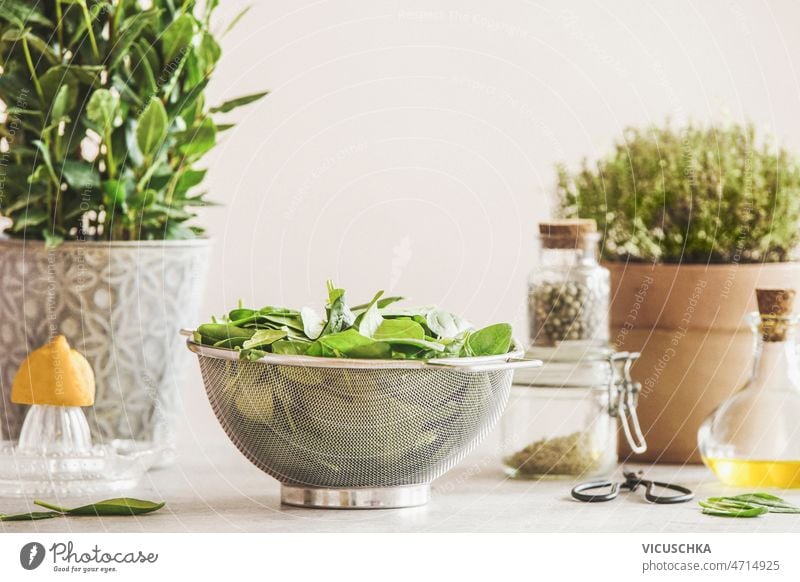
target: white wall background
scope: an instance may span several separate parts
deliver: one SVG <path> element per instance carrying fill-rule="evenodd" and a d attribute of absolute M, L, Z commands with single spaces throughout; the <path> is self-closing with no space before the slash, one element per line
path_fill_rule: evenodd
<path fill-rule="evenodd" d="M 791 0 L 615 1 L 437 0 L 258 0 L 243 21 L 223 42 L 224 55 L 210 91 L 217 101 L 268 88 L 273 93 L 257 104 L 231 115 L 240 125 L 227 133 L 210 162 L 210 190 L 223 205 L 202 215 L 217 243 L 203 314 L 222 313 L 240 298 L 249 304 L 321 305 L 327 277 L 348 289 L 352 300 L 365 300 L 377 289 L 403 293 L 421 303 L 437 303 L 466 315 L 478 325 L 507 319 L 525 333 L 525 280 L 534 263 L 534 230 L 551 206 L 555 162 L 576 163 L 607 151 L 626 125 L 665 121 L 751 120 L 800 150 L 800 4 Z M 208 413 L 194 373 L 186 394 L 201 430 Z M 222 0 L 220 24 L 248 3 L 243 0 Z"/>

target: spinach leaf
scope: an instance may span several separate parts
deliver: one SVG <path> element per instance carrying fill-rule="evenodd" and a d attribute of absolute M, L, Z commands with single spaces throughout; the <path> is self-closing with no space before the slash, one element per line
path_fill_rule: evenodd
<path fill-rule="evenodd" d="M 246 340 L 253 336 L 256 330 L 238 327 L 231 324 L 225 324 L 212 323 L 200 325 L 197 331 L 201 338 L 201 342 L 208 345 L 212 345 L 226 340 L 239 339 Z"/>
<path fill-rule="evenodd" d="M 255 361 L 259 360 L 268 354 L 269 352 L 258 349 L 249 349 L 245 350 L 242 350 L 240 354 L 240 359 L 248 361 Z"/>
<path fill-rule="evenodd" d="M 311 344 L 307 342 L 303 342 L 292 340 L 279 340 L 272 344 L 272 353 L 288 355 L 305 355 Z"/>
<path fill-rule="evenodd" d="M 327 281 L 328 298 L 325 319 L 312 308 L 304 307 L 300 311 L 284 307 L 266 306 L 257 310 L 244 307 L 241 303 L 219 322 L 212 317 L 212 323 L 202 324 L 195 333 L 195 342 L 240 351 L 240 359 L 257 360 L 270 353 L 342 358 L 382 358 L 415 359 L 501 355 L 508 352 L 511 347 L 512 330 L 508 324 L 498 324 L 475 331 L 465 318 L 432 306 L 401 308 L 394 305 L 401 297 L 383 297 L 383 291 L 377 292 L 369 302 L 350 310 L 345 299 L 345 290 Z"/>
<path fill-rule="evenodd" d="M 426 320 L 428 328 L 437 336 L 441 338 L 452 338 L 457 336 L 465 331 L 472 329 L 471 325 L 467 320 L 444 310 L 436 309 L 427 313 Z"/>
<path fill-rule="evenodd" d="M 295 310 L 281 307 L 266 306 L 256 311 L 252 309 L 240 308 L 231 311 L 228 316 L 228 320 L 231 325 L 243 327 L 258 325 L 270 325 L 270 318 L 278 318 L 278 319 L 272 322 L 273 325 L 283 325 L 286 321 L 279 318 L 287 318 L 299 319 L 301 313 Z"/>
<path fill-rule="evenodd" d="M 229 338 L 218 341 L 213 343 L 213 347 L 218 347 L 222 348 L 231 349 L 241 348 L 248 338 L 242 337 L 236 338 Z"/>
<path fill-rule="evenodd" d="M 329 295 L 328 316 L 328 320 L 322 335 L 335 334 L 350 327 L 355 322 L 355 316 L 345 303 L 345 289 L 335 288 L 331 280 L 327 282 Z"/>
<path fill-rule="evenodd" d="M 228 315 L 228 320 L 234 325 L 241 325 L 248 322 L 252 318 L 258 314 L 258 312 L 252 309 L 244 308 L 241 307 L 230 311 Z"/>
<path fill-rule="evenodd" d="M 383 291 L 378 291 L 364 312 L 360 317 L 359 324 L 359 332 L 366 337 L 372 337 L 384 320 L 380 313 L 378 303 Z"/>
<path fill-rule="evenodd" d="M 361 335 L 354 329 L 347 329 L 347 330 L 331 335 L 324 336 L 317 341 L 325 348 L 333 352 L 347 357 L 358 358 L 386 358 L 390 356 L 391 352 L 391 346 L 387 343 L 374 340 Z"/>
<path fill-rule="evenodd" d="M 373 334 L 374 339 L 383 340 L 387 340 L 387 338 L 404 338 L 420 340 L 424 339 L 425 333 L 421 325 L 412 319 L 406 318 L 399 318 L 397 319 L 389 319 L 382 322 Z"/>
<path fill-rule="evenodd" d="M 288 327 L 300 332 L 304 332 L 304 327 L 302 319 L 300 315 L 295 315 L 261 314 L 260 317 L 265 323 L 268 326 L 279 328 L 282 327 Z"/>
<path fill-rule="evenodd" d="M 265 306 L 260 309 L 258 313 L 262 315 L 291 316 L 300 316 L 300 311 L 294 309 L 283 307 L 269 306 Z"/>
<path fill-rule="evenodd" d="M 360 359 L 386 359 L 391 358 L 392 353 L 392 349 L 391 345 L 385 342 L 376 341 L 372 343 L 354 347 L 350 349 L 350 351 L 345 354 L 348 357 Z"/>
<path fill-rule="evenodd" d="M 309 307 L 303 307 L 300 312 L 303 327 L 303 331 L 306 337 L 312 340 L 317 339 L 322 333 L 325 327 L 325 321 L 315 310 Z"/>
<path fill-rule="evenodd" d="M 282 330 L 276 330 L 269 329 L 265 330 L 260 330 L 256 331 L 251 338 L 247 340 L 242 344 L 242 348 L 246 349 L 261 348 L 268 346 L 279 340 L 283 339 L 287 336 L 287 332 Z"/>
<path fill-rule="evenodd" d="M 512 327 L 508 324 L 503 323 L 489 326 L 473 333 L 468 336 L 464 347 L 467 356 L 487 356 L 504 354 L 508 352 L 511 346 L 512 334 Z"/>
<path fill-rule="evenodd" d="M 418 348 L 435 352 L 444 352 L 445 348 L 443 344 L 426 340 L 406 337 L 406 338 L 401 337 L 399 338 L 385 338 L 380 341 L 382 341 L 393 346 L 393 347 L 403 345 L 416 347 Z"/>
<path fill-rule="evenodd" d="M 435 306 L 426 306 L 410 308 L 395 307 L 381 308 L 381 314 L 384 318 L 403 317 L 412 317 L 419 316 L 427 318 L 428 313 L 437 309 Z"/>
<path fill-rule="evenodd" d="M 394 303 L 406 298 L 399 296 L 393 296 L 380 299 L 376 303 L 378 309 L 382 309 Z M 363 312 L 371 306 L 374 300 L 367 304 L 361 304 L 352 308 L 352 311 L 356 313 Z M 378 293 L 382 294 L 383 290 Z"/>

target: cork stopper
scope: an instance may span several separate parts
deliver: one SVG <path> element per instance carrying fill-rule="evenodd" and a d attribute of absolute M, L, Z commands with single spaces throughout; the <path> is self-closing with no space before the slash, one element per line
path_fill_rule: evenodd
<path fill-rule="evenodd" d="M 758 308 L 761 319 L 760 330 L 764 341 L 776 342 L 785 341 L 790 327 L 789 319 L 792 314 L 796 292 L 792 289 L 756 289 Z"/>
<path fill-rule="evenodd" d="M 593 235 L 598 231 L 595 219 L 563 219 L 544 222 L 539 224 L 539 230 L 542 244 L 545 248 L 558 249 L 565 249 L 578 248 L 583 245 L 584 238 L 588 235 Z"/>

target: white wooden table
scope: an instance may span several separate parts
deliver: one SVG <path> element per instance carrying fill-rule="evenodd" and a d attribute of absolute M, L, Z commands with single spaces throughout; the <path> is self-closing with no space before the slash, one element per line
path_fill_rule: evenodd
<path fill-rule="evenodd" d="M 424 507 L 399 510 L 313 510 L 280 506 L 278 483 L 252 466 L 228 443 L 217 429 L 206 429 L 184 443 L 178 465 L 150 473 L 140 487 L 131 492 L 130 496 L 167 501 L 167 507 L 158 513 L 139 517 L 111 518 L 70 518 L 33 522 L 0 523 L 0 531 L 17 532 L 460 532 L 800 532 L 800 515 L 769 515 L 753 519 L 727 519 L 702 515 L 694 502 L 669 506 L 653 505 L 645 502 L 642 493 L 623 494 L 614 502 L 595 504 L 578 503 L 568 496 L 573 483 L 562 481 L 515 481 L 507 479 L 499 467 L 492 442 L 488 442 L 450 473 L 435 483 L 431 503 Z M 701 498 L 725 492 L 706 468 L 661 466 L 646 469 L 647 476 L 659 480 L 671 480 L 694 489 Z M 0 499 L 0 513 L 26 510 L 26 500 Z M 782 495 L 800 503 L 799 492 Z"/>

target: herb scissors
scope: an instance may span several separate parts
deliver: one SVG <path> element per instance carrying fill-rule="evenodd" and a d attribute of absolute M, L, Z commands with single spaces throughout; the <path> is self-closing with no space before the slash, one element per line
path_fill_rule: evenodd
<path fill-rule="evenodd" d="M 586 502 L 603 502 L 610 501 L 618 497 L 621 488 L 632 492 L 637 490 L 640 486 L 645 487 L 645 498 L 649 501 L 656 504 L 672 504 L 690 501 L 695 496 L 690 489 L 679 485 L 643 479 L 642 472 L 624 471 L 625 482 L 620 483 L 605 481 L 591 481 L 575 486 L 571 492 L 573 498 Z M 677 491 L 678 495 L 665 496 L 653 493 L 655 487 Z M 588 493 L 595 490 L 610 488 L 607 493 Z"/>

